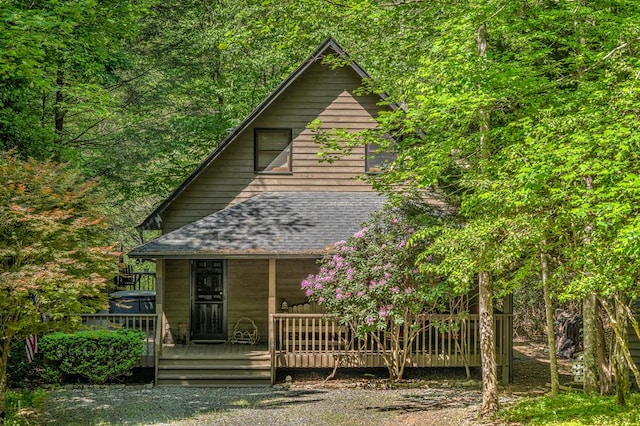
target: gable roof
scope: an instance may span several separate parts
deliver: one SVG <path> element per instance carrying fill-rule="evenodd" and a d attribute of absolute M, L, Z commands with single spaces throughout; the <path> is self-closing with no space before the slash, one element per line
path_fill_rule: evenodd
<path fill-rule="evenodd" d="M 136 229 L 140 230 L 151 229 L 161 229 L 161 215 L 184 190 L 246 129 L 294 82 L 312 65 L 329 54 L 333 54 L 346 60 L 352 70 L 362 79 L 371 77 L 354 61 L 349 61 L 349 56 L 333 38 L 329 37 L 294 71 L 245 118 L 218 146 L 183 182 L 180 186 L 175 189 Z M 382 100 L 387 96 L 380 94 Z"/>
<path fill-rule="evenodd" d="M 184 226 L 136 248 L 129 253 L 129 257 L 148 258 L 221 258 L 274 256 L 283 257 L 318 257 L 337 241 L 343 240 L 357 232 L 373 211 L 382 208 L 385 198 L 379 194 L 368 192 L 265 192 Z"/>

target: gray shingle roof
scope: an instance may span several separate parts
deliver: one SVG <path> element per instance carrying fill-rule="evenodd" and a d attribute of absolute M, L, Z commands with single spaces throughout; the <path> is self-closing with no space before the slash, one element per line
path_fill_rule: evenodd
<path fill-rule="evenodd" d="M 333 243 L 345 239 L 360 229 L 373 210 L 381 209 L 385 198 L 375 193 L 353 192 L 265 192 L 171 232 L 136 248 L 129 253 L 129 257 L 160 258 L 186 258 L 250 256 L 317 256 Z"/>

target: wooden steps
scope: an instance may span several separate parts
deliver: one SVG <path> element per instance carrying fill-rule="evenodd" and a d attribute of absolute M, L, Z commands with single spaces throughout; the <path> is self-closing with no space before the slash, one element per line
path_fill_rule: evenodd
<path fill-rule="evenodd" d="M 178 386 L 226 387 L 271 386 L 271 364 L 268 352 L 248 354 L 239 353 L 235 354 L 223 353 L 214 355 L 210 354 L 205 355 L 191 354 L 187 356 L 183 354 L 173 354 L 160 357 L 158 362 L 157 385 Z"/>

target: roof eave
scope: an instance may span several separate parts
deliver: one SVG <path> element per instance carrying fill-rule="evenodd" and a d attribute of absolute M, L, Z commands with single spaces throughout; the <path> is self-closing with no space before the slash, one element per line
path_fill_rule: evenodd
<path fill-rule="evenodd" d="M 284 259 L 317 259 L 324 255 L 328 249 L 323 250 L 317 250 L 297 252 L 239 252 L 181 252 L 137 252 L 133 251 L 128 253 L 128 257 L 140 259 L 154 259 L 158 260 L 165 259 L 173 259 L 177 260 L 192 259 L 267 259 L 271 258 Z"/>

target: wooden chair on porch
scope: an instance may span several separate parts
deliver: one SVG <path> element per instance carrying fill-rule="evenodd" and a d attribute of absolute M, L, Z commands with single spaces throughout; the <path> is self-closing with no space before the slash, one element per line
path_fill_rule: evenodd
<path fill-rule="evenodd" d="M 118 290 L 135 290 L 139 285 L 140 275 L 133 272 L 133 268 L 131 265 L 127 265 L 119 264 L 119 274 L 114 279 L 114 284 Z"/>

